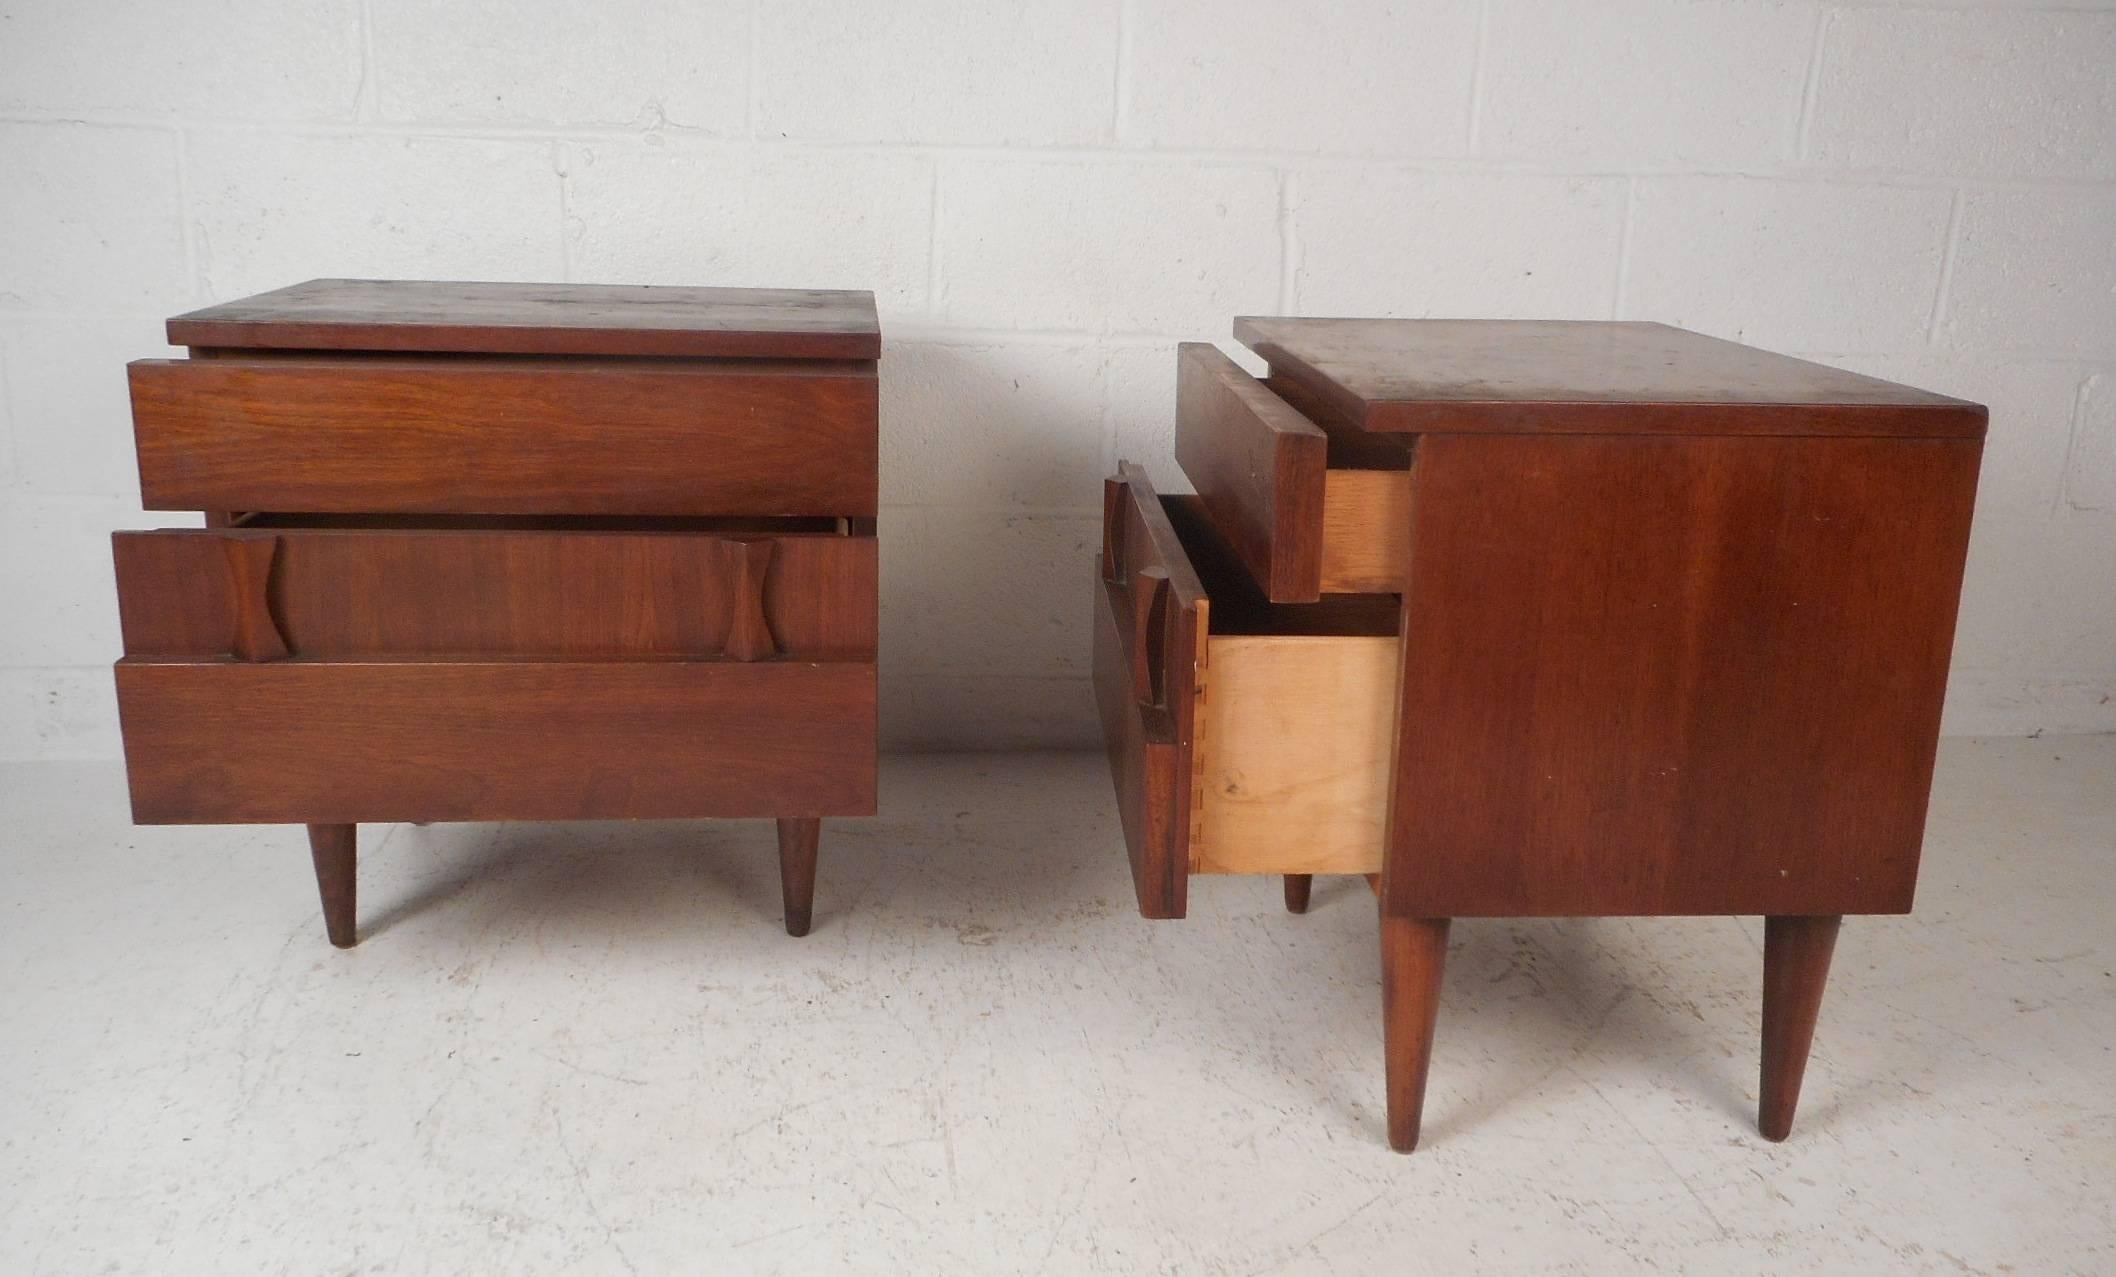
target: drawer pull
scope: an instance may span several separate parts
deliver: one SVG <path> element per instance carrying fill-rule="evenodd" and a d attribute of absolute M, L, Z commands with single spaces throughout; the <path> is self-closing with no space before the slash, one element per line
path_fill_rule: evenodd
<path fill-rule="evenodd" d="M 1140 704 L 1150 706 L 1162 705 L 1165 699 L 1166 637 L 1169 585 L 1168 573 L 1162 566 L 1142 568 L 1134 575 L 1129 597 L 1133 611 L 1132 679 Z"/>
<path fill-rule="evenodd" d="M 1104 581 L 1113 585 L 1122 581 L 1123 535 L 1126 522 L 1123 511 L 1128 498 L 1125 481 L 1121 477 L 1105 478 L 1104 491 L 1103 543 L 1101 558 L 1101 574 Z"/>
<path fill-rule="evenodd" d="M 739 661 L 756 661 L 775 655 L 777 650 L 764 609 L 764 591 L 776 543 L 768 540 L 722 541 L 722 552 L 728 563 L 731 580 L 731 621 L 724 651 L 728 659 Z"/>
<path fill-rule="evenodd" d="M 287 658 L 291 651 L 271 611 L 270 598 L 272 571 L 279 548 L 278 536 L 232 535 L 221 539 L 229 574 L 233 607 L 233 623 L 230 650 L 235 659 L 246 661 L 269 661 Z"/>

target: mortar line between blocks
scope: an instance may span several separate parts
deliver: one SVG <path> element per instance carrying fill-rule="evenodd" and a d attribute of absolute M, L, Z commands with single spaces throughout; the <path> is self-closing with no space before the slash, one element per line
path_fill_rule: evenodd
<path fill-rule="evenodd" d="M 558 240 L 561 281 L 571 283 L 574 279 L 569 243 L 569 206 L 568 177 L 563 149 L 567 143 L 554 137 L 550 143 L 550 160 L 557 187 Z"/>
<path fill-rule="evenodd" d="M 1809 154 L 1815 109 L 1819 95 L 1819 84 L 1827 36 L 1833 17 L 1833 10 L 1821 9 L 1817 14 L 1809 61 L 1804 78 L 1801 101 L 1794 128 L 1793 155 L 1796 163 L 1805 160 Z"/>
<path fill-rule="evenodd" d="M 2050 511 L 2053 516 L 2062 514 L 2065 510 L 2092 511 L 2095 507 L 2078 504 L 2072 500 L 2073 477 L 2076 469 L 2074 462 L 2080 446 L 2080 437 L 2086 425 L 2088 393 L 2097 373 L 2084 373 L 2075 388 L 2066 438 L 2063 461 L 2056 497 Z"/>
<path fill-rule="evenodd" d="M 379 119 L 379 111 L 374 33 L 373 0 L 361 0 L 358 12 L 360 27 L 361 71 L 358 93 L 355 105 L 355 118 L 361 122 L 373 122 Z"/>
<path fill-rule="evenodd" d="M 1626 291 L 1632 248 L 1638 178 L 1626 179 L 1625 193 L 1616 258 L 1615 278 L 1612 286 L 1610 319 L 1621 319 L 1625 313 Z"/>
<path fill-rule="evenodd" d="M 1280 236 L 1281 264 L 1278 310 L 1282 314 L 1297 314 L 1298 297 L 1297 276 L 1299 261 L 1298 245 L 1294 226 L 1292 189 L 1294 178 L 1291 170 L 1282 168 L 1278 172 L 1278 228 Z"/>
<path fill-rule="evenodd" d="M 1469 155 L 1474 156 L 1479 149 L 1489 41 L 1488 31 L 1491 17 L 1491 0 L 1482 0 L 1479 6 L 1474 41 L 1468 112 L 1466 148 Z"/>
<path fill-rule="evenodd" d="M 1130 108 L 1130 85 L 1133 56 L 1132 43 L 1134 37 L 1136 0 L 1123 0 L 1117 15 L 1117 40 L 1115 53 L 1111 135 L 1112 144 L 1120 147 L 1124 144 Z"/>
<path fill-rule="evenodd" d="M 192 304 L 211 299 L 201 276 L 193 226 L 192 194 L 187 130 L 179 126 L 173 130 L 177 173 L 179 230 L 183 245 L 187 297 Z"/>
<path fill-rule="evenodd" d="M 1938 344 L 1941 323 L 1950 294 L 1963 206 L 1965 201 L 1963 191 L 1957 187 L 1953 194 L 1943 238 L 1941 262 L 1932 305 L 1926 324 L 1926 346 L 1930 348 Z"/>
<path fill-rule="evenodd" d="M 941 178 L 943 162 L 939 156 L 928 154 L 927 159 L 932 168 L 929 176 L 928 253 L 924 307 L 928 314 L 941 314 L 943 305 L 942 287 L 944 278 L 941 268 L 941 234 L 943 187 Z"/>
<path fill-rule="evenodd" d="M 761 82 L 761 35 L 763 0 L 751 0 L 748 16 L 749 24 L 747 79 L 745 99 L 745 135 L 754 143 L 758 138 L 759 129 Z"/>
<path fill-rule="evenodd" d="M 1270 169 L 1290 165 L 1361 170 L 1391 170 L 1431 176 L 1536 176 L 1582 180 L 1623 178 L 1676 179 L 1738 179 L 1799 184 L 1869 184 L 1914 189 L 2105 191 L 2116 189 L 2116 176 L 2101 174 L 1955 174 L 1873 166 L 1815 167 L 1792 163 L 1759 166 L 1569 167 L 1519 159 L 1477 159 L 1455 155 L 1271 149 L 1237 150 L 1197 147 L 1112 147 L 1106 144 L 1018 145 L 966 142 L 780 138 L 759 140 L 761 145 L 790 152 L 854 152 L 880 156 L 935 155 L 975 160 L 1057 164 L 1094 161 L 1146 167 L 1184 162 L 1221 167 Z M 434 123 L 318 119 L 282 122 L 252 118 L 186 115 L 179 122 L 189 130 L 263 133 L 296 138 L 399 138 L 531 143 L 557 139 L 584 142 L 636 141 L 643 135 L 639 126 L 616 123 L 564 124 L 540 121 L 515 124 L 475 120 Z M 169 116 L 143 112 L 50 112 L 3 110 L 0 124 L 61 126 L 168 131 L 179 124 Z M 664 124 L 653 131 L 674 144 L 740 148 L 749 141 L 738 133 L 719 133 L 703 127 Z"/>

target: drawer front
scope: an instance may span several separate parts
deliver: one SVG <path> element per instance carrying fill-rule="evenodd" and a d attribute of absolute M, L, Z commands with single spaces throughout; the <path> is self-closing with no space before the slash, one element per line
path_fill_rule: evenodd
<path fill-rule="evenodd" d="M 147 509 L 869 517 L 877 507 L 877 387 L 872 365 L 302 357 L 256 357 L 138 361 L 129 368 L 143 502 Z"/>
<path fill-rule="evenodd" d="M 829 661 L 872 661 L 875 650 L 877 559 L 875 538 L 831 535 L 745 536 L 639 532 L 240 527 L 113 534 L 123 645 L 127 657 L 234 657 L 247 631 L 254 653 L 306 660 L 415 659 L 486 657 L 573 659 L 716 659 L 736 648 L 757 655 Z"/>
<path fill-rule="evenodd" d="M 1104 546 L 1095 589 L 1094 685 L 1139 905 L 1146 918 L 1179 918 L 1186 910 L 1192 821 L 1196 806 L 1193 754 L 1197 695 L 1208 625 L 1205 593 L 1143 470 L 1127 465 L 1105 484 Z"/>
<path fill-rule="evenodd" d="M 872 814 L 874 756 L 875 540 L 822 534 L 769 537 L 663 532 L 243 528 L 116 534 L 114 548 L 125 653 L 116 678 L 136 818 L 143 822 L 349 821 Z"/>
<path fill-rule="evenodd" d="M 1403 549 L 1409 523 L 1408 453 L 1393 443 L 1385 449 L 1339 440 L 1211 345 L 1191 342 L 1180 347 L 1175 455 L 1222 535 L 1269 602 L 1313 602 L 1326 593 L 1394 592 L 1401 589 Z"/>
<path fill-rule="evenodd" d="M 864 816 L 875 811 L 875 676 L 872 664 L 795 662 L 407 661 L 349 662 L 125 659 L 115 673 L 134 818 L 141 823 L 347 823 L 407 820 L 518 820 L 732 816 Z"/>

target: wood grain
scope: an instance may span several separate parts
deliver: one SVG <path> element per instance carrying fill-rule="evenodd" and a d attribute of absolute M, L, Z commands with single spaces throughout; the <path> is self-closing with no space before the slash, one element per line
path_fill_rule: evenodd
<path fill-rule="evenodd" d="M 1314 602 L 1321 590 L 1326 435 L 1216 348 L 1204 343 L 1179 344 L 1175 456 L 1205 507 L 1268 598 L 1275 602 Z"/>
<path fill-rule="evenodd" d="M 1210 612 L 1206 595 L 1144 470 L 1126 464 L 1105 486 L 1106 535 L 1095 588 L 1093 681 L 1141 913 L 1148 918 L 1181 918 L 1186 910 L 1190 843 L 1197 802 L 1194 760 L 1197 684 L 1202 674 Z M 1143 587 L 1167 591 L 1158 615 L 1161 632 L 1157 641 L 1139 631 L 1136 592 Z M 1161 655 L 1146 659 L 1147 686 L 1134 674 L 1149 641 Z"/>
<path fill-rule="evenodd" d="M 140 823 L 302 823 L 639 818 L 873 815 L 875 794 L 875 676 L 872 664 L 787 662 L 401 661 L 372 663 L 167 661 L 128 657 L 115 668 L 134 819 Z"/>
<path fill-rule="evenodd" d="M 1192 848 L 1192 869 L 1201 873 L 1325 874 L 1377 872 L 1382 868 L 1396 718 L 1399 643 L 1394 637 L 1214 636 L 1209 641 L 1198 764 L 1201 774 L 1202 818 Z"/>
<path fill-rule="evenodd" d="M 1405 531 L 1411 523 L 1411 475 L 1405 471 L 1332 469 L 1326 473 L 1322 496 L 1320 590 L 1326 593 L 1401 593 L 1409 557 Z"/>
<path fill-rule="evenodd" d="M 1310 904 L 1313 880 L 1312 875 L 1302 874 L 1290 874 L 1283 877 L 1283 892 L 1285 905 L 1288 911 L 1297 915 L 1306 913 Z"/>
<path fill-rule="evenodd" d="M 724 568 L 732 579 L 727 598 L 732 615 L 722 649 L 730 660 L 751 661 L 769 658 L 779 650 L 768 617 L 767 594 L 776 543 L 768 538 L 724 540 L 720 543 Z"/>
<path fill-rule="evenodd" d="M 821 822 L 818 818 L 782 818 L 776 820 L 776 827 L 782 882 L 782 898 L 785 930 L 795 938 L 806 936 L 810 931 Z"/>
<path fill-rule="evenodd" d="M 1519 436 L 1427 436 L 1419 445 L 1403 618 L 1402 722 L 1383 893 L 1397 916 L 1892 913 L 1911 907 L 1981 445 L 1971 440 Z"/>
<path fill-rule="evenodd" d="M 221 561 L 226 546 L 277 545 L 266 633 L 282 639 L 277 653 L 318 660 L 419 656 L 639 659 L 698 659 L 742 648 L 747 660 L 763 656 L 759 641 L 790 657 L 826 660 L 872 659 L 876 649 L 877 544 L 872 538 L 809 534 L 764 538 L 690 534 L 506 529 L 439 530 L 308 527 L 283 519 L 268 533 L 198 529 L 116 533 L 113 545 L 124 652 L 141 657 L 210 657 L 233 652 L 231 639 L 265 607 L 261 586 L 237 591 Z M 760 597 L 743 575 L 756 544 L 772 552 Z M 762 639 L 736 625 L 761 599 Z"/>
<path fill-rule="evenodd" d="M 308 824 L 307 831 L 328 940 L 335 948 L 353 948 L 357 939 L 357 826 L 352 824 Z"/>
<path fill-rule="evenodd" d="M 871 292 L 617 285 L 319 279 L 171 318 L 166 328 L 170 345 L 195 347 L 605 356 L 874 360 L 880 354 L 880 333 Z"/>
<path fill-rule="evenodd" d="M 1412 918 L 1390 915 L 1384 910 L 1380 924 L 1388 1138 L 1392 1150 L 1406 1154 L 1416 1149 L 1422 1129 L 1422 1115 L 1443 980 L 1450 920 L 1445 918 Z"/>
<path fill-rule="evenodd" d="M 1759 1131 L 1767 1140 L 1784 1141 L 1790 1134 L 1841 920 L 1840 916 L 1774 916 L 1766 919 L 1759 1102 Z"/>
<path fill-rule="evenodd" d="M 139 361 L 129 367 L 143 503 L 147 508 L 347 512 L 865 516 L 877 513 L 877 383 L 870 366 L 410 359 L 232 359 Z"/>
<path fill-rule="evenodd" d="M 1975 404 L 1658 324 L 1554 321 L 1341 319 L 1244 317 L 1235 321 L 1234 336 L 1270 363 L 1274 380 L 1295 382 L 1311 399 L 1314 415 L 1369 431 L 1431 434 L 1477 432 L 1797 435 L 1982 438 L 1987 412 Z"/>
<path fill-rule="evenodd" d="M 218 537 L 227 571 L 227 593 L 231 611 L 228 652 L 237 659 L 251 661 L 282 659 L 290 653 L 273 610 L 273 585 L 280 541 L 276 535 L 225 535 Z M 197 575 L 208 575 L 211 569 L 199 568 Z"/>

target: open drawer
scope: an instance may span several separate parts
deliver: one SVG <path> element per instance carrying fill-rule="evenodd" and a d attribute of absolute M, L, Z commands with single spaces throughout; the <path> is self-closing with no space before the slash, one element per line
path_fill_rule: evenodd
<path fill-rule="evenodd" d="M 1412 453 L 1406 445 L 1313 419 L 1281 393 L 1299 395 L 1293 387 L 1265 385 L 1208 343 L 1180 345 L 1175 455 L 1239 564 L 1271 603 L 1305 603 L 1333 593 L 1400 592 L 1410 519 Z"/>
<path fill-rule="evenodd" d="M 1375 874 L 1381 867 L 1397 701 L 1399 604 L 1386 595 L 1345 595 L 1297 606 L 1274 605 L 1257 589 L 1236 551 L 1221 538 L 1200 497 L 1158 498 L 1142 470 L 1128 465 L 1106 483 L 1104 544 L 1096 593 L 1094 681 L 1140 906 L 1147 917 L 1181 917 L 1190 873 Z"/>
<path fill-rule="evenodd" d="M 230 529 L 120 532 L 113 539 L 125 653 L 115 672 L 135 818 L 142 823 L 322 822 L 870 814 L 874 811 L 876 559 L 874 538 L 842 534 L 830 519 L 763 525 L 748 520 L 255 516 Z"/>

